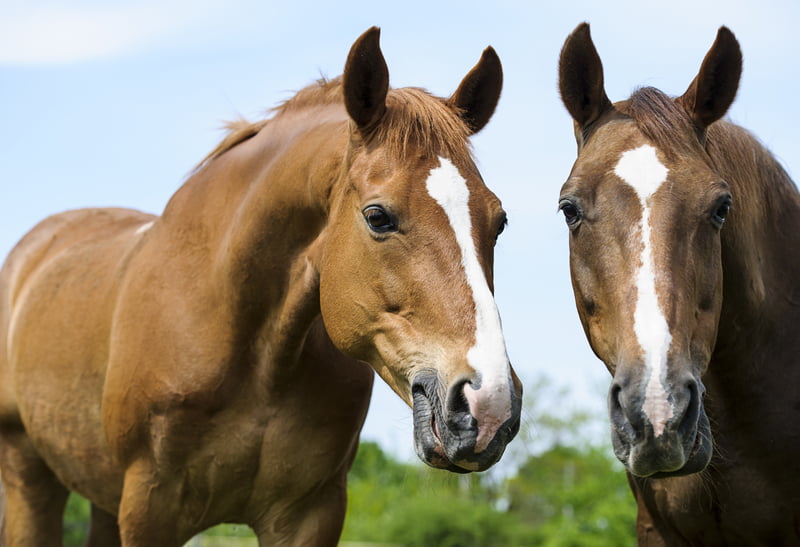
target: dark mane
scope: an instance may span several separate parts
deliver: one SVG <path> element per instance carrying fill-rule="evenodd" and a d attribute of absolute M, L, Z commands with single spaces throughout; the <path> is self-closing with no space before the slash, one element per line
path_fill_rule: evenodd
<path fill-rule="evenodd" d="M 421 147 L 426 154 L 444 156 L 457 163 L 471 159 L 471 151 L 469 142 L 470 130 L 455 110 L 444 101 L 419 88 L 389 89 L 386 101 L 386 111 L 382 120 L 367 137 L 367 144 L 378 141 L 393 155 L 404 158 L 412 148 Z M 323 78 L 299 91 L 291 98 L 270 110 L 272 117 L 252 123 L 243 119 L 225 123 L 228 135 L 195 168 L 195 172 L 236 146 L 254 136 L 265 127 L 269 125 L 270 121 L 303 109 L 329 105 L 343 105 L 342 83 L 341 76 L 331 80 Z"/>
<path fill-rule="evenodd" d="M 685 110 L 671 97 L 654 87 L 644 87 L 636 90 L 628 100 L 616 105 L 618 110 L 632 118 L 640 130 L 666 154 L 673 157 L 690 152 L 696 153 L 701 147 L 700 140 L 686 137 L 695 134 L 694 126 Z"/>

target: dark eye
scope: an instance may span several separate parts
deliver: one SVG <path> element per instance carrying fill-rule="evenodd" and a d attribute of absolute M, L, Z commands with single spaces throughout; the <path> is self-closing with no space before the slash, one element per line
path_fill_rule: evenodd
<path fill-rule="evenodd" d="M 499 225 L 496 233 L 495 242 L 503 232 L 508 224 L 508 220 L 505 214 L 502 218 L 502 220 Z"/>
<path fill-rule="evenodd" d="M 381 207 L 376 205 L 372 205 L 365 208 L 362 213 L 370 229 L 377 233 L 384 233 L 396 230 L 396 225 L 391 216 Z"/>
<path fill-rule="evenodd" d="M 732 203 L 731 196 L 724 196 L 717 204 L 712 214 L 712 218 L 713 222 L 719 226 L 723 224 L 729 213 Z"/>
<path fill-rule="evenodd" d="M 575 226 L 579 222 L 580 218 L 580 212 L 576 205 L 572 202 L 568 200 L 562 200 L 559 205 L 559 208 L 564 215 L 566 223 L 570 226 Z"/>

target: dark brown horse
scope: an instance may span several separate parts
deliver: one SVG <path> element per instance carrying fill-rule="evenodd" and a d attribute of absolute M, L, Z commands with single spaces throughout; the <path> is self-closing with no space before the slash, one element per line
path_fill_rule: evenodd
<path fill-rule="evenodd" d="M 563 102 L 574 119 L 579 156 L 561 192 L 560 205 L 569 228 L 571 276 L 579 315 L 592 348 L 613 375 L 609 398 L 613 448 L 627 469 L 638 506 L 639 545 L 800 545 L 800 250 L 800 196 L 786 172 L 757 140 L 739 126 L 721 120 L 735 98 L 742 66 L 739 44 L 728 28 L 721 28 L 697 75 L 684 94 L 675 100 L 652 88 L 639 89 L 628 100 L 612 104 L 604 91 L 603 68 L 585 23 L 567 39 L 560 57 L 560 89 Z"/>
<path fill-rule="evenodd" d="M 345 482 L 369 401 L 374 370 L 414 409 L 416 451 L 427 464 L 460 472 L 484 470 L 496 462 L 519 427 L 521 389 L 508 361 L 493 292 L 493 247 L 506 219 L 499 201 L 484 184 L 471 156 L 467 138 L 488 123 L 499 97 L 503 77 L 498 56 L 489 47 L 450 99 L 438 99 L 419 89 L 390 89 L 387 68 L 379 47 L 379 30 L 373 27 L 353 44 L 342 78 L 307 87 L 277 109 L 271 119 L 253 124 L 239 123 L 171 199 L 161 217 L 123 209 L 78 210 L 50 217 L 29 232 L 10 254 L 0 275 L 0 463 L 6 498 L 6 541 L 13 546 L 61 544 L 61 512 L 70 489 L 92 501 L 92 545 L 179 546 L 198 532 L 220 522 L 243 522 L 254 528 L 261 545 L 334 545 L 340 533 L 345 509 Z"/>

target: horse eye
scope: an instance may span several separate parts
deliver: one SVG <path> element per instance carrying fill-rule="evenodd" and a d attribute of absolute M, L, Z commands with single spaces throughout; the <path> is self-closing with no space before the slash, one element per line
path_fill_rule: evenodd
<path fill-rule="evenodd" d="M 732 202 L 731 198 L 728 196 L 723 199 L 717 206 L 712 215 L 712 219 L 717 225 L 721 226 L 729 214 Z"/>
<path fill-rule="evenodd" d="M 495 242 L 503 232 L 508 224 L 508 220 L 506 216 L 504 215 L 502 219 L 502 222 L 499 224 L 495 238 Z"/>
<path fill-rule="evenodd" d="M 559 208 L 564 215 L 565 221 L 569 226 L 573 226 L 577 224 L 580 219 L 580 213 L 576 205 L 572 202 L 568 200 L 564 200 L 559 204 Z"/>
<path fill-rule="evenodd" d="M 362 213 L 370 229 L 377 233 L 384 233 L 396 230 L 396 226 L 390 215 L 381 207 L 376 205 L 365 207 Z"/>

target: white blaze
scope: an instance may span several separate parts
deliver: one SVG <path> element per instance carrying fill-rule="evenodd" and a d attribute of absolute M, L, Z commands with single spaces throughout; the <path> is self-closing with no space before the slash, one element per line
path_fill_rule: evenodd
<path fill-rule="evenodd" d="M 635 277 L 638 295 L 634 315 L 634 331 L 639 343 L 643 350 L 645 366 L 649 373 L 644 397 L 643 410 L 653 426 L 656 438 L 662 434 L 667 422 L 674 414 L 665 389 L 667 353 L 672 339 L 666 319 L 658 303 L 651 236 L 650 215 L 651 210 L 650 199 L 667 179 L 668 170 L 658 159 L 654 148 L 648 144 L 623 153 L 615 169 L 616 174 L 636 191 L 643 209 L 640 230 L 644 244 L 641 256 L 641 265 Z"/>
<path fill-rule="evenodd" d="M 444 210 L 454 231 L 460 250 L 467 283 L 471 290 L 474 299 L 476 328 L 475 343 L 467 352 L 468 363 L 477 372 L 480 379 L 480 388 L 476 391 L 471 386 L 465 387 L 465 394 L 474 418 L 478 419 L 479 431 L 476 452 L 484 450 L 498 429 L 511 415 L 511 385 L 509 360 L 507 354 L 498 309 L 478 258 L 472 233 L 471 216 L 469 206 L 469 190 L 465 180 L 454 165 L 447 159 L 439 157 L 440 166 L 431 170 L 427 183 L 428 192 Z"/>

